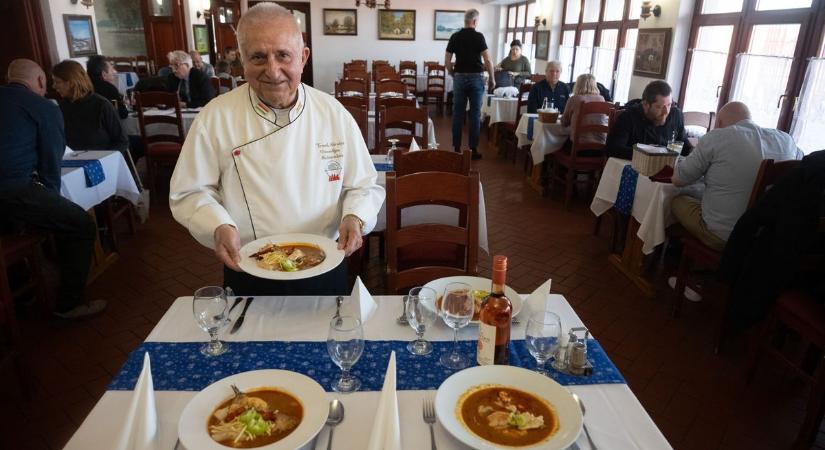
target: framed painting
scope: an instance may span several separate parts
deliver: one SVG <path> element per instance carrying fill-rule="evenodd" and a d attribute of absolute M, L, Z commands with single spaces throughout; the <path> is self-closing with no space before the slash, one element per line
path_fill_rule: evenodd
<path fill-rule="evenodd" d="M 206 54 L 209 52 L 208 33 L 206 25 L 193 25 L 194 46 L 196 51 L 201 54 Z"/>
<path fill-rule="evenodd" d="M 97 54 L 97 45 L 95 39 L 92 18 L 90 15 L 72 15 L 64 14 L 63 17 L 69 51 L 72 58 Z"/>
<path fill-rule="evenodd" d="M 654 28 L 652 29 L 639 29 L 635 53 L 633 75 L 652 78 L 665 79 L 669 59 L 669 55 L 672 29 L 668 28 Z"/>
<path fill-rule="evenodd" d="M 549 51 L 550 31 L 537 31 L 536 34 L 535 59 L 548 60 L 549 55 Z"/>
<path fill-rule="evenodd" d="M 415 40 L 415 28 L 416 10 L 380 10 L 378 13 L 378 38 L 382 40 Z"/>
<path fill-rule="evenodd" d="M 464 24 L 464 11 L 450 10 L 435 10 L 434 15 L 434 40 L 448 40 L 452 34 L 462 29 Z"/>
<path fill-rule="evenodd" d="M 354 36 L 358 34 L 357 29 L 357 9 L 328 9 L 323 9 L 324 35 L 345 35 Z"/>

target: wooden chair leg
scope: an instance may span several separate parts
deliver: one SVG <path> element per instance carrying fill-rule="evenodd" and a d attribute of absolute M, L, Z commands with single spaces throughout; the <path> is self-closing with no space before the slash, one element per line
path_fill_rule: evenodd
<path fill-rule="evenodd" d="M 565 209 L 570 210 L 570 201 L 572 197 L 574 182 L 575 172 L 572 168 L 568 168 L 565 177 L 565 194 L 564 205 Z"/>
<path fill-rule="evenodd" d="M 676 276 L 676 281 L 674 289 L 674 301 L 672 313 L 672 317 L 675 318 L 679 316 L 683 300 L 684 300 L 684 292 L 686 285 L 686 280 L 690 264 L 689 258 L 683 253 L 680 259 L 680 261 Z"/>

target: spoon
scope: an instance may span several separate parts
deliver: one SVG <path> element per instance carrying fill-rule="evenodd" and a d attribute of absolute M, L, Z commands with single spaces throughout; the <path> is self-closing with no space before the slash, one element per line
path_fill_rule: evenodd
<path fill-rule="evenodd" d="M 344 405 L 337 399 L 335 399 L 330 402 L 330 406 L 328 418 L 327 417 L 326 425 L 330 427 L 330 432 L 328 441 L 327 450 L 331 450 L 333 437 L 334 427 L 342 422 L 344 418 Z"/>
<path fill-rule="evenodd" d="M 584 416 L 586 412 L 585 406 L 577 394 L 573 393 L 572 396 L 579 406 L 582 412 L 583 418 L 583 422 L 582 422 L 584 430 L 590 446 L 592 450 L 598 450 L 592 439 L 590 435 L 585 422 L 584 421 Z"/>
<path fill-rule="evenodd" d="M 343 303 L 344 297 L 339 295 L 336 299 L 336 312 L 333 318 L 336 318 L 336 325 L 340 326 L 342 322 L 340 313 L 340 309 Z"/>
<path fill-rule="evenodd" d="M 407 318 L 407 296 L 403 296 L 402 299 L 403 309 L 402 313 L 396 320 L 397 324 L 400 325 L 405 326 L 409 325 L 409 322 Z"/>

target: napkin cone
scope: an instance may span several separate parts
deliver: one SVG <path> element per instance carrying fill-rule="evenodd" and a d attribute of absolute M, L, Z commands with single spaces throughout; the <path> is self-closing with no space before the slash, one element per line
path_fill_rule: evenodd
<path fill-rule="evenodd" d="M 375 312 L 377 308 L 377 304 L 361 280 L 359 275 L 356 280 L 350 297 L 350 301 L 344 308 L 344 315 L 351 315 L 359 318 L 362 324 L 366 323 Z"/>
<path fill-rule="evenodd" d="M 395 352 L 392 351 L 390 357 L 383 386 L 381 393 L 369 443 L 367 450 L 401 450 L 400 431 L 400 424 L 397 395 L 396 390 L 396 361 Z"/>
<path fill-rule="evenodd" d="M 160 449 L 158 442 L 158 423 L 149 353 L 147 352 L 144 357 L 144 365 L 135 387 L 132 400 L 125 416 L 125 420 L 119 440 L 113 450 L 153 450 Z"/>
<path fill-rule="evenodd" d="M 419 151 L 421 150 L 420 146 L 417 143 L 416 139 L 414 137 L 411 141 L 410 146 L 408 152 Z"/>
<path fill-rule="evenodd" d="M 526 301 L 527 305 L 527 311 L 531 314 L 535 312 L 545 311 L 547 309 L 548 301 L 548 297 L 551 289 L 552 279 L 549 279 L 530 294 Z"/>

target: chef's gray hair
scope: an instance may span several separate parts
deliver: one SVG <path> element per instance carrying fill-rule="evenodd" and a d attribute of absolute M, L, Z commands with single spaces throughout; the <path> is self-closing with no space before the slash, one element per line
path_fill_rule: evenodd
<path fill-rule="evenodd" d="M 267 22 L 286 19 L 291 20 L 295 25 L 296 30 L 300 30 L 297 20 L 289 10 L 275 3 L 262 2 L 248 9 L 246 13 L 242 15 L 238 23 L 237 34 L 238 45 L 242 60 L 245 59 L 246 32 L 247 28 L 257 26 Z"/>

